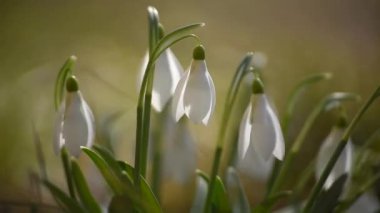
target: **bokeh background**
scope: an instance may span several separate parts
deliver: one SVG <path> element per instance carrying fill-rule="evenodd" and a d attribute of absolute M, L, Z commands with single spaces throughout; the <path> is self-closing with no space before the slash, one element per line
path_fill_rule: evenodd
<path fill-rule="evenodd" d="M 40 135 L 46 157 L 49 176 L 63 186 L 63 180 L 59 157 L 53 155 L 52 138 L 54 114 L 53 97 L 54 82 L 59 69 L 69 55 L 76 55 L 79 59 L 75 69 L 83 93 L 95 113 L 98 125 L 112 113 L 123 112 L 123 116 L 113 125 L 112 133 L 118 144 L 117 154 L 121 159 L 133 162 L 133 141 L 135 130 L 135 110 L 137 97 L 136 80 L 142 58 L 147 48 L 147 5 L 153 5 L 159 10 L 161 21 L 168 32 L 182 25 L 197 22 L 205 22 L 207 26 L 196 31 L 206 48 L 207 62 L 217 90 L 217 104 L 216 111 L 208 127 L 191 126 L 197 144 L 199 168 L 209 172 L 220 117 L 227 87 L 239 62 L 247 51 L 260 51 L 267 55 L 269 62 L 264 72 L 266 87 L 280 115 L 283 115 L 286 99 L 297 82 L 309 74 L 319 72 L 332 72 L 334 79 L 315 85 L 303 98 L 302 104 L 297 106 L 297 116 L 292 122 L 290 135 L 291 139 L 302 125 L 307 115 L 320 98 L 333 91 L 345 91 L 357 93 L 365 99 L 380 83 L 380 2 L 376 0 L 297 0 L 279 1 L 239 0 L 235 1 L 203 0 L 184 1 L 168 0 L 90 0 L 0 0 L 0 200 L 34 200 L 29 181 L 29 172 L 38 170 L 30 123 L 34 123 Z M 292 175 L 296 176 L 316 153 L 319 144 L 329 131 L 334 116 L 330 113 L 321 117 L 308 137 L 308 141 L 298 165 L 294 169 Z M 353 135 L 355 143 L 360 144 L 379 127 L 380 110 L 378 101 L 363 119 Z M 185 68 L 190 62 L 194 41 L 188 40 L 176 45 L 172 48 Z M 167 193 L 165 203 L 167 209 L 180 209 L 187 205 L 180 202 L 181 198 Z M 82 166 L 87 168 L 87 173 L 96 189 L 99 180 L 86 159 L 81 159 Z M 348 113 L 351 118 L 360 104 L 348 104 Z M 171 186 L 166 188 L 174 194 L 181 192 L 181 187 Z M 260 194 L 260 188 L 246 187 L 250 194 Z M 249 195 L 254 203 L 257 196 Z M 50 202 L 46 192 L 43 198 Z"/>

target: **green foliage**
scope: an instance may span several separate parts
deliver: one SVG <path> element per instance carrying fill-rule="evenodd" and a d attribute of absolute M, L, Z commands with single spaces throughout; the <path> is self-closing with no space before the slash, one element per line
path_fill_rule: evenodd
<path fill-rule="evenodd" d="M 72 212 L 85 213 L 85 212 L 77 201 L 71 198 L 64 192 L 52 183 L 48 181 L 45 180 L 43 183 L 49 190 L 58 203 L 63 207 L 66 212 Z"/>
<path fill-rule="evenodd" d="M 55 108 L 57 111 L 61 104 L 65 90 L 65 84 L 67 79 L 72 73 L 73 66 L 74 66 L 77 59 L 76 56 L 70 56 L 64 64 L 60 70 L 57 77 L 55 84 L 54 100 L 55 106 Z"/>
<path fill-rule="evenodd" d="M 71 163 L 72 167 L 72 176 L 77 190 L 76 190 L 83 205 L 86 209 L 87 210 L 92 213 L 101 213 L 101 209 L 94 197 L 93 197 L 83 174 L 78 164 L 75 159 L 72 159 Z"/>
<path fill-rule="evenodd" d="M 322 191 L 321 195 L 317 198 L 313 207 L 310 212 L 311 213 L 317 213 L 321 212 L 328 213 L 334 212 L 333 211 L 337 205 L 340 197 L 344 189 L 344 186 L 348 177 L 347 174 L 346 174 L 339 177 L 328 190 L 326 190 Z"/>

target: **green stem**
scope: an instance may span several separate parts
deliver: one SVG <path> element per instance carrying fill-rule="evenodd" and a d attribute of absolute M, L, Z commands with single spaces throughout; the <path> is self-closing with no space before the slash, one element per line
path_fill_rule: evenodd
<path fill-rule="evenodd" d="M 352 132 L 364 114 L 376 99 L 376 98 L 380 96 L 380 87 L 378 87 L 368 100 L 362 107 L 358 113 L 355 116 L 345 131 L 343 135 L 341 140 L 338 145 L 329 161 L 322 174 L 316 185 L 313 188 L 310 196 L 307 202 L 303 211 L 305 213 L 309 212 L 313 205 L 315 201 L 320 194 L 324 184 L 335 164 L 341 153 L 345 147 L 347 143 Z"/>
<path fill-rule="evenodd" d="M 165 129 L 169 128 L 168 125 L 167 127 L 168 123 L 170 109 L 169 104 L 170 106 L 170 101 L 164 108 L 162 112 L 160 113 L 155 113 L 155 117 L 157 118 L 154 127 L 155 125 L 155 133 L 153 136 L 155 139 L 153 146 L 153 152 L 152 173 L 152 190 L 156 196 L 157 199 L 160 200 L 161 175 L 162 170 L 162 166 L 163 136 L 162 132 L 163 127 Z"/>
<path fill-rule="evenodd" d="M 151 95 L 152 91 L 153 80 L 154 68 L 154 62 L 152 62 L 151 57 L 154 49 L 158 41 L 159 33 L 158 27 L 159 23 L 158 18 L 158 14 L 157 10 L 153 7 L 148 7 L 149 33 L 149 61 L 145 70 L 140 90 L 139 95 L 137 110 L 136 142 L 135 149 L 135 184 L 138 189 L 141 181 L 140 179 L 140 175 L 145 177 L 147 165 L 147 154 L 149 137 L 146 132 L 149 134 L 150 116 Z"/>
<path fill-rule="evenodd" d="M 64 147 L 62 147 L 61 152 L 61 157 L 63 165 L 65 175 L 67 184 L 69 191 L 70 197 L 75 200 L 76 199 L 74 187 L 73 180 L 71 176 L 71 162 L 69 156 L 69 155 L 66 148 Z"/>
<path fill-rule="evenodd" d="M 233 106 L 238 92 L 239 86 L 247 71 L 249 67 L 250 63 L 252 59 L 252 53 L 248 53 L 239 66 L 231 84 L 228 92 L 223 115 L 222 120 L 221 126 L 218 137 L 211 173 L 207 196 L 205 205 L 204 212 L 210 212 L 211 208 L 211 204 L 213 195 L 213 191 L 215 187 L 216 179 L 220 165 L 224 143 L 226 132 L 227 127 L 231 112 Z"/>

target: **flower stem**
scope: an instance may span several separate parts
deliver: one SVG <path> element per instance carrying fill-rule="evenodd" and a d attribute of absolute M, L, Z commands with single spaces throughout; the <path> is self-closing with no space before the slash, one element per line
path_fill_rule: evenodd
<path fill-rule="evenodd" d="M 305 207 L 303 211 L 305 213 L 309 212 L 318 196 L 320 195 L 322 188 L 324 184 L 335 164 L 341 153 L 345 147 L 352 132 L 364 114 L 372 104 L 380 95 L 380 88 L 379 86 L 355 116 L 345 131 L 340 142 L 339 143 L 323 172 L 320 178 L 317 183 L 313 188 L 310 196 L 306 203 Z"/>
<path fill-rule="evenodd" d="M 74 199 L 76 199 L 74 187 L 73 180 L 71 176 L 71 162 L 69 156 L 69 155 L 66 148 L 64 146 L 61 150 L 61 157 L 63 166 L 66 179 L 67 184 L 69 191 L 70 197 Z"/>
<path fill-rule="evenodd" d="M 231 112 L 231 108 L 233 107 L 239 88 L 239 86 L 248 69 L 252 59 L 252 53 L 248 53 L 239 66 L 235 74 L 227 95 L 222 121 L 218 137 L 217 144 L 215 151 L 213 163 L 211 172 L 210 179 L 207 196 L 206 201 L 204 208 L 204 212 L 211 212 L 211 205 L 216 179 L 220 165 L 222 154 L 226 132 L 227 127 Z"/>
<path fill-rule="evenodd" d="M 170 101 L 164 108 L 162 112 L 160 113 L 156 113 L 154 114 L 156 119 L 155 124 L 155 130 L 152 135 L 155 139 L 153 146 L 152 144 L 153 152 L 152 173 L 152 190 L 156 196 L 157 199 L 160 200 L 161 174 L 162 176 L 162 163 L 163 141 L 164 143 L 163 138 L 162 129 L 164 128 L 168 128 L 167 125 L 169 117 Z"/>
<path fill-rule="evenodd" d="M 146 174 L 147 162 L 147 154 L 149 137 L 150 115 L 151 97 L 153 85 L 154 71 L 154 63 L 151 59 L 152 54 L 156 45 L 158 41 L 159 33 L 158 27 L 159 23 L 158 18 L 158 14 L 157 10 L 153 7 L 148 7 L 149 33 L 149 61 L 145 70 L 143 79 L 140 90 L 139 95 L 137 110 L 136 142 L 135 149 L 135 184 L 139 189 L 140 183 L 140 176 L 141 174 L 144 178 Z"/>

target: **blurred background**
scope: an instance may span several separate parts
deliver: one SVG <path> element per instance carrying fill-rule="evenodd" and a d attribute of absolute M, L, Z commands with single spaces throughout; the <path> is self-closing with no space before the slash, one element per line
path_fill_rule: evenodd
<path fill-rule="evenodd" d="M 54 155 L 52 145 L 53 123 L 54 119 L 53 90 L 56 76 L 64 61 L 71 55 L 77 55 L 78 61 L 74 71 L 80 82 L 81 90 L 94 112 L 98 125 L 114 112 L 122 112 L 123 116 L 113 125 L 112 133 L 117 143 L 117 157 L 132 163 L 134 158 L 135 111 L 137 98 L 136 81 L 142 58 L 147 48 L 147 6 L 151 5 L 157 8 L 166 31 L 170 31 L 180 26 L 196 22 L 206 22 L 206 27 L 196 30 L 206 49 L 207 62 L 217 90 L 217 108 L 209 126 L 190 126 L 197 141 L 198 167 L 208 172 L 211 165 L 212 155 L 226 91 L 236 67 L 247 51 L 260 51 L 268 56 L 268 64 L 263 73 L 268 94 L 276 105 L 279 115 L 283 115 L 287 97 L 296 84 L 307 75 L 318 72 L 330 72 L 334 75 L 333 79 L 314 86 L 302 99 L 302 104 L 297 106 L 297 115 L 291 124 L 290 139 L 294 137 L 308 114 L 320 99 L 331 91 L 344 91 L 357 93 L 365 100 L 380 83 L 380 2 L 376 0 L 309 0 L 268 1 L 248 0 L 227 1 L 209 0 L 178 1 L 172 0 L 151 1 L 143 0 L 82 0 L 0 0 L 0 200 L 12 201 L 33 200 L 29 177 L 30 171 L 38 171 L 31 127 L 33 122 L 40 135 L 46 157 L 49 176 L 64 187 L 63 176 L 59 157 Z M 306 166 L 309 159 L 315 156 L 320 142 L 328 133 L 334 118 L 330 113 L 320 118 L 307 139 L 307 146 L 302 152 L 302 160 L 293 170 L 294 176 Z M 378 101 L 363 118 L 353 136 L 353 142 L 360 144 L 379 127 L 380 110 Z M 187 40 L 174 46 L 173 50 L 184 67 L 189 65 L 195 41 Z M 179 202 L 177 197 L 167 193 L 164 198 L 165 208 L 173 210 L 189 205 Z M 90 163 L 82 156 L 81 163 L 93 183 L 100 181 Z M 246 187 L 252 203 L 262 193 L 260 188 Z M 361 104 L 347 103 L 350 119 Z M 168 189 L 177 194 L 181 188 L 171 185 Z M 93 184 L 94 191 L 103 191 L 102 187 Z M 43 198 L 51 202 L 46 191 Z"/>

